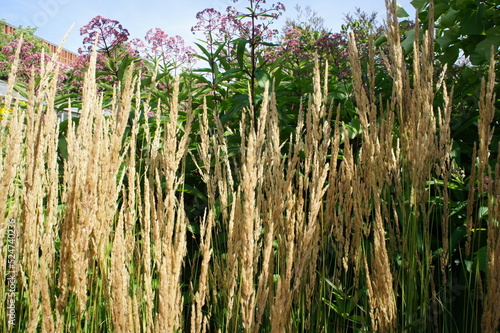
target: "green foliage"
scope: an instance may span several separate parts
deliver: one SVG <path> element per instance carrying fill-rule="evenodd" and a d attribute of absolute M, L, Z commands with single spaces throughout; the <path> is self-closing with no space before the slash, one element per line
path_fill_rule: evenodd
<path fill-rule="evenodd" d="M 500 46 L 500 30 L 499 26 L 500 20 L 500 4 L 496 1 L 462 0 L 434 0 L 433 18 L 436 22 L 436 50 L 439 54 L 438 58 L 442 63 L 446 63 L 451 66 L 460 58 L 462 52 L 464 57 L 468 57 L 473 65 L 481 65 L 489 62 L 492 47 L 497 56 Z M 418 16 L 424 28 L 428 25 L 429 19 L 430 8 L 428 0 L 415 0 L 411 2 L 418 11 Z M 408 40 L 413 40 L 413 35 L 407 35 Z"/>

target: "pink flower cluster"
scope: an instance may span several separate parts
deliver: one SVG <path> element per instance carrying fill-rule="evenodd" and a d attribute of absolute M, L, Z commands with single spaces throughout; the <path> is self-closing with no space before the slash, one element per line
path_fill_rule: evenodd
<path fill-rule="evenodd" d="M 97 45 L 97 49 L 103 51 L 109 55 L 114 48 L 127 42 L 129 35 L 128 29 L 124 29 L 122 25 L 118 21 L 109 19 L 98 15 L 92 19 L 89 23 L 80 29 L 80 35 L 82 36 L 86 35 L 83 41 L 84 47 L 78 51 L 81 53 L 89 52 L 91 51 L 96 40 L 98 37 Z"/>
<path fill-rule="evenodd" d="M 203 33 L 206 41 L 210 44 L 216 41 L 219 42 L 226 42 L 238 37 L 239 33 L 239 22 L 232 15 L 224 14 L 212 8 L 208 8 L 196 14 L 197 24 L 190 30 L 194 33 L 199 32 Z"/>
<path fill-rule="evenodd" d="M 250 44 L 255 48 L 260 47 L 263 42 L 271 42 L 279 32 L 269 28 L 270 22 L 264 23 L 265 20 L 271 19 L 271 21 L 282 15 L 285 10 L 285 6 L 279 2 L 270 6 L 269 8 L 263 8 L 262 4 L 266 4 L 265 0 L 250 0 L 249 13 L 241 13 L 235 7 L 229 6 L 224 14 L 212 8 L 208 8 L 198 13 L 196 17 L 198 21 L 196 25 L 191 29 L 193 33 L 200 32 L 204 34 L 209 52 L 214 52 L 214 45 L 227 44 L 222 51 L 222 55 L 226 57 L 226 61 L 231 62 L 236 58 L 234 49 L 230 42 L 240 38 L 250 40 Z M 236 3 L 239 0 L 232 0 Z"/>
<path fill-rule="evenodd" d="M 171 37 L 160 28 L 155 28 L 148 31 L 145 37 L 146 44 L 141 42 L 140 40 L 136 41 L 135 43 L 145 56 L 147 59 L 152 60 L 156 59 L 165 64 L 171 65 L 175 68 L 181 65 L 192 65 L 196 59 L 192 55 L 196 53 L 193 48 L 185 45 L 184 39 L 180 36 L 176 35 Z"/>
<path fill-rule="evenodd" d="M 23 41 L 21 45 L 17 75 L 26 82 L 30 79 L 32 71 L 36 74 L 41 74 L 42 65 L 52 61 L 52 59 L 48 54 L 38 51 L 34 44 L 29 41 Z M 14 40 L 2 48 L 2 54 L 9 56 L 9 61 L 0 61 L 0 70 L 10 70 L 11 65 L 14 60 L 16 50 L 19 44 L 20 40 Z M 69 66 L 60 64 L 60 71 L 61 73 L 68 70 Z M 65 79 L 67 76 L 63 74 L 58 77 L 60 81 Z"/>

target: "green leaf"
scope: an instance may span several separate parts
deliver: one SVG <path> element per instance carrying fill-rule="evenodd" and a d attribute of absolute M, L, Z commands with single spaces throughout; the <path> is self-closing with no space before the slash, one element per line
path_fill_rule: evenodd
<path fill-rule="evenodd" d="M 396 14 L 398 18 L 403 18 L 408 17 L 410 16 L 402 6 L 398 3 L 397 4 L 396 10 Z"/>
<path fill-rule="evenodd" d="M 407 32 L 404 40 L 401 44 L 403 48 L 405 56 L 406 55 L 408 55 L 413 49 L 414 40 L 415 36 L 415 30 L 413 29 Z"/>
<path fill-rule="evenodd" d="M 234 116 L 239 116 L 239 111 L 241 111 L 244 107 L 248 107 L 249 105 L 249 96 L 246 94 L 238 94 L 234 96 L 229 100 L 231 106 L 225 114 L 221 117 L 220 118 L 221 122 L 224 124 L 230 119 Z"/>
<path fill-rule="evenodd" d="M 410 2 L 413 6 L 416 9 L 420 11 L 423 10 L 428 3 L 428 0 L 414 0 Z"/>
<path fill-rule="evenodd" d="M 475 65 L 479 65 L 485 62 L 489 61 L 491 53 L 490 54 L 492 45 L 495 52 L 499 53 L 500 43 L 500 26 L 496 26 L 491 28 L 486 31 L 486 38 L 482 41 L 478 43 L 474 51 L 471 55 L 471 62 Z"/>
<path fill-rule="evenodd" d="M 460 32 L 458 28 L 454 28 L 446 30 L 445 30 L 441 37 L 436 38 L 436 42 L 438 43 L 442 50 L 446 49 L 448 47 L 452 44 L 457 42 L 459 37 L 460 37 Z"/>
<path fill-rule="evenodd" d="M 208 61 L 208 59 L 212 57 L 211 56 L 210 52 L 208 52 L 208 50 L 200 44 L 195 42 L 194 44 L 206 55 Z"/>
<path fill-rule="evenodd" d="M 482 218 L 486 219 L 488 215 L 488 207 L 486 206 L 481 206 L 478 211 L 478 219 L 484 219 Z"/>
<path fill-rule="evenodd" d="M 203 60 L 207 62 L 209 62 L 208 58 L 202 56 L 198 54 L 192 54 L 192 56 Z"/>
<path fill-rule="evenodd" d="M 384 34 L 380 36 L 375 40 L 374 44 L 377 48 L 378 47 L 384 43 L 387 42 L 387 38 L 385 34 Z"/>
<path fill-rule="evenodd" d="M 453 45 L 453 46 L 446 48 L 442 55 L 438 57 L 443 64 L 446 63 L 450 65 L 453 65 L 456 61 L 458 59 L 459 53 L 460 50 L 458 45 Z"/>
<path fill-rule="evenodd" d="M 60 136 L 58 142 L 58 151 L 61 157 L 65 160 L 69 159 L 68 158 L 68 153 L 67 146 L 68 144 L 66 139 L 64 136 Z"/>
<path fill-rule="evenodd" d="M 245 52 L 246 50 L 246 45 L 251 41 L 247 39 L 239 39 L 237 42 L 237 57 L 238 65 L 242 70 L 244 67 L 244 60 L 243 62 Z"/>
<path fill-rule="evenodd" d="M 469 10 L 464 11 L 464 16 L 460 23 L 462 23 L 461 28 L 461 33 L 464 35 L 483 35 L 485 29 L 483 21 L 484 11 L 484 7 L 480 6 L 479 9 Z"/>
<path fill-rule="evenodd" d="M 206 202 L 208 201 L 206 195 L 194 187 L 187 184 L 183 184 L 182 186 L 177 189 L 177 191 L 182 192 L 184 192 L 193 195 Z"/>
<path fill-rule="evenodd" d="M 198 223 L 190 222 L 189 222 L 186 228 L 189 231 L 193 234 L 198 235 L 200 234 L 200 225 Z"/>
<path fill-rule="evenodd" d="M 436 20 L 446 12 L 450 9 L 450 4 L 449 6 L 448 0 L 445 0 L 439 3 L 437 2 L 439 1 L 435 0 L 434 16 L 435 20 Z"/>
<path fill-rule="evenodd" d="M 456 21 L 459 11 L 452 9 L 454 8 L 448 7 L 449 8 L 447 12 L 443 15 L 441 16 L 437 25 L 440 28 L 452 28 L 454 25 Z"/>
<path fill-rule="evenodd" d="M 212 69 L 210 68 L 199 68 L 197 69 L 193 69 L 193 72 L 206 73 L 212 73 Z"/>
<path fill-rule="evenodd" d="M 269 47 L 276 46 L 280 46 L 280 44 L 273 43 L 269 42 L 261 42 L 258 44 L 265 46 L 271 46 Z"/>
<path fill-rule="evenodd" d="M 452 232 L 451 237 L 450 245 L 451 253 L 455 252 L 459 247 L 459 244 L 466 238 L 467 234 L 467 232 L 465 226 L 459 226 Z"/>
<path fill-rule="evenodd" d="M 265 84 L 270 80 L 270 75 L 265 71 L 259 68 L 257 68 L 255 74 L 256 80 L 259 86 L 263 88 L 265 88 Z"/>
<path fill-rule="evenodd" d="M 474 252 L 474 263 L 478 266 L 479 270 L 485 273 L 487 272 L 488 261 L 488 257 L 487 255 L 488 253 L 487 246 L 485 246 Z"/>
<path fill-rule="evenodd" d="M 241 69 L 237 68 L 233 68 L 224 73 L 217 78 L 215 84 L 220 84 L 220 83 L 229 79 L 234 78 L 240 77 L 242 73 Z"/>

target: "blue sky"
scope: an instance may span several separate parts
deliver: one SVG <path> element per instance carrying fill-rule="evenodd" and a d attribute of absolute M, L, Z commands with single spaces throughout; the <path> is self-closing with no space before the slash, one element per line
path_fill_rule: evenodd
<path fill-rule="evenodd" d="M 73 23 L 73 29 L 65 45 L 66 49 L 76 52 L 82 44 L 82 38 L 79 33 L 79 29 L 94 17 L 99 15 L 119 21 L 129 32 L 132 38 L 138 37 L 143 38 L 149 29 L 158 27 L 162 29 L 169 35 L 181 35 L 189 45 L 202 35 L 192 35 L 190 28 L 196 24 L 196 13 L 206 8 L 213 8 L 224 12 L 226 7 L 231 5 L 241 9 L 247 5 L 247 0 L 239 0 L 236 4 L 229 0 L 97 0 L 0 0 L 0 17 L 15 26 L 33 26 L 38 27 L 36 35 L 58 45 Z M 345 14 L 354 12 L 355 8 L 359 7 L 366 12 L 379 12 L 378 19 L 381 23 L 385 17 L 385 5 L 384 0 L 280 0 L 288 9 L 276 24 L 276 28 L 280 27 L 287 17 L 296 18 L 294 7 L 298 4 L 304 7 L 308 5 L 321 17 L 325 18 L 325 26 L 333 32 L 339 31 Z M 413 16 L 414 11 L 408 0 L 397 1 Z M 267 0 L 268 5 L 277 1 Z"/>

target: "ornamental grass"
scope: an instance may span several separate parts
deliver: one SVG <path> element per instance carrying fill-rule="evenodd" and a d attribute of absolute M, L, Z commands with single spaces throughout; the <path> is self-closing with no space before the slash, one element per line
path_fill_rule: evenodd
<path fill-rule="evenodd" d="M 456 332 L 459 326 L 467 331 L 497 332 L 500 318 L 500 183 L 494 179 L 500 168 L 491 169 L 491 124 L 494 111 L 494 66 L 483 83 L 479 122 L 479 138 L 468 186 L 467 215 L 462 222 L 468 245 L 456 250 L 450 182 L 458 170 L 451 162 L 452 141 L 450 133 L 453 88 L 445 86 L 433 66 L 433 29 L 415 42 L 411 78 L 403 58 L 394 6 L 388 2 L 387 36 L 390 48 L 383 58 L 393 81 L 391 101 L 381 104 L 375 93 L 373 51 L 367 77 L 363 75 L 354 38 L 349 45 L 355 99 L 361 131 L 360 142 L 352 142 L 346 124 L 339 119 L 342 106 L 333 103 L 326 88 L 327 76 L 317 58 L 314 73 L 314 91 L 302 107 L 297 125 L 290 137 L 282 140 L 276 96 L 268 84 L 259 108 L 248 107 L 242 115 L 238 131 L 240 140 L 238 154 L 231 153 L 227 130 L 207 106 L 193 110 L 189 103 L 178 103 L 180 82 L 176 81 L 170 102 L 157 105 L 154 113 L 168 115 L 167 122 L 156 116 L 145 123 L 141 115 L 153 111 L 135 76 L 129 74 L 114 89 L 110 116 L 104 116 L 102 96 L 95 85 L 95 52 L 84 85 L 80 118 L 69 119 L 63 132 L 56 116 L 57 62 L 47 63 L 36 86 L 33 79 L 28 89 L 29 101 L 24 107 L 7 95 L 5 103 L 13 111 L 0 120 L 0 190 L 1 281 L 16 277 L 14 322 L 9 322 L 10 285 L 0 289 L 0 297 L 6 304 L 0 310 L 2 332 L 393 332 Z M 186 207 L 189 203 L 185 169 L 189 160 L 196 164 L 197 176 L 205 186 L 206 203 L 198 216 L 188 218 Z M 483 262 L 472 260 L 478 241 L 485 244 Z M 480 227 L 476 217 L 480 206 L 487 208 L 486 224 Z M 456 261 L 468 263 L 470 269 L 457 274 L 452 268 Z M 8 241 L 12 222 L 15 227 L 15 241 Z M 437 91 L 444 96 L 442 104 L 435 106 Z M 8 85 L 12 87 L 16 78 L 11 74 Z M 63 145 L 68 156 L 59 156 Z"/>

